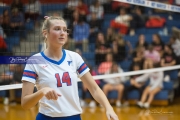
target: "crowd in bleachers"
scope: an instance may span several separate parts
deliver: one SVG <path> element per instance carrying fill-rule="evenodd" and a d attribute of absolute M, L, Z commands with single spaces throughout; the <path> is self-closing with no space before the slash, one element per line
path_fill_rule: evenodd
<path fill-rule="evenodd" d="M 35 22 L 40 19 L 41 11 L 41 3 L 37 0 L 29 0 L 28 4 L 23 4 L 21 0 L 13 0 L 13 2 L 9 5 L 2 4 L 4 5 L 0 7 L 0 56 L 7 56 L 14 55 L 13 47 L 17 46 L 16 47 L 20 45 L 21 40 L 25 40 L 29 30 L 31 30 L 36 26 L 38 22 Z M 14 64 L 10 64 L 8 70 L 4 69 L 7 68 L 2 66 L 4 65 L 1 65 L 1 69 L 5 70 L 1 70 L 0 81 L 0 85 L 4 85 L 21 83 L 21 81 L 23 70 L 24 65 Z M 20 94 L 21 90 L 15 90 L 16 92 L 13 90 L 6 91 L 0 91 L 0 95 L 5 97 L 4 100 L 4 104 L 8 104 L 10 100 L 10 102 L 14 103 L 15 97 L 19 96 L 20 98 Z"/>
<path fill-rule="evenodd" d="M 14 46 L 18 46 L 20 44 L 20 40 L 25 39 L 27 34 L 28 29 L 29 30 L 32 30 L 34 27 L 38 22 L 35 22 L 40 18 L 41 12 L 41 3 L 37 0 L 28 0 L 30 1 L 26 4 L 23 4 L 21 0 L 13 0 L 13 2 L 9 5 L 5 5 L 1 6 L 0 11 L 0 15 L 1 19 L 0 24 L 0 36 L 2 40 L 1 44 L 6 44 L 2 46 L 1 47 L 1 56 L 4 55 L 12 55 L 13 53 L 12 49 Z"/>
<path fill-rule="evenodd" d="M 99 1 L 94 1 L 90 6 L 81 0 L 79 1 L 70 0 L 67 4 L 69 5 L 64 11 L 64 16 L 68 23 L 69 27 L 72 31 L 69 40 L 69 45 L 67 48 L 72 50 L 76 48 L 82 50 L 82 55 L 86 60 L 86 62 L 95 68 L 97 74 L 122 73 L 120 72 L 127 71 L 140 70 L 153 68 L 170 66 L 177 65 L 179 60 L 177 46 L 179 41 L 178 34 L 173 34 L 176 33 L 171 30 L 175 25 L 177 30 L 180 24 L 171 24 L 172 21 L 176 23 L 179 18 L 171 13 L 164 13 L 164 11 L 160 11 L 155 9 L 151 9 L 122 3 L 111 1 L 107 1 L 103 4 Z M 164 78 L 165 76 L 167 81 L 172 79 L 168 72 L 157 72 L 157 73 L 134 76 L 132 76 L 129 78 L 121 78 L 104 79 L 100 85 L 105 94 L 109 97 L 114 97 L 110 91 L 118 91 L 117 95 L 114 95 L 117 100 L 116 105 L 121 106 L 122 99 L 129 99 L 128 92 L 134 92 L 134 90 L 138 90 L 140 94 L 137 98 L 141 101 L 137 104 L 141 107 L 148 107 L 154 98 L 157 99 L 167 99 L 161 97 L 164 93 L 164 89 L 167 93 L 166 97 L 168 97 L 170 90 L 166 91 L 168 87 L 164 84 Z M 150 79 L 150 84 L 143 85 L 142 83 L 146 80 Z M 93 106 L 96 104 L 92 100 L 89 105 Z M 84 86 L 83 88 L 83 98 L 84 100 Z M 149 96 L 147 102 L 146 100 L 147 96 Z M 84 101 L 82 100 L 82 105 L 84 105 Z M 128 86 L 126 82 L 130 82 Z M 109 6 L 107 11 L 106 7 Z M 119 68 L 115 68 L 116 65 Z M 175 45 L 175 40 L 177 44 Z M 174 45 L 177 47 L 173 47 Z"/>
<path fill-rule="evenodd" d="M 15 40 L 14 36 L 23 37 L 16 31 L 24 31 L 29 28 L 28 25 L 33 21 L 38 21 L 40 14 L 45 16 L 48 10 L 62 11 L 64 17 L 67 22 L 68 27 L 71 31 L 68 42 L 65 48 L 78 52 L 84 59 L 91 69 L 91 75 L 119 73 L 160 67 L 172 66 L 180 63 L 180 36 L 179 23 L 180 17 L 177 16 L 178 13 L 165 13 L 162 11 L 118 2 L 109 0 L 69 0 L 69 2 L 59 8 L 57 7 L 42 5 L 36 0 L 30 0 L 30 3 L 26 7 L 18 0 L 13 0 L 16 1 L 12 3 L 10 9 L 4 10 L 2 17 L 4 21 L 0 21 L 0 30 L 0 35 L 3 34 L 2 38 L 5 42 L 1 42 L 0 47 L 5 51 L 12 51 L 8 48 L 11 44 L 15 45 L 19 43 L 14 41 Z M 96 80 L 96 82 L 110 99 L 116 99 L 116 106 L 120 107 L 122 104 L 122 100 L 135 99 L 139 100 L 138 106 L 148 108 L 153 99 L 168 100 L 170 95 L 174 88 L 173 85 L 176 83 L 178 75 L 178 70 L 168 72 L 159 72 L 152 74 L 138 75 L 127 77 L 119 77 L 110 79 Z M 92 98 L 83 85 L 79 85 L 81 101 L 82 106 L 85 104 L 84 99 L 88 98 Z M 92 100 L 89 105 L 91 107 L 95 106 L 95 102 Z M 172 0 L 166 0 L 163 2 L 169 2 L 173 4 Z M 1 79 L 5 79 L 6 75 L 2 75 Z M 164 82 L 164 78 L 167 78 L 166 83 Z M 148 101 L 145 100 L 149 94 Z M 12 74 L 7 73 L 10 77 Z M 5 32 L 6 36 L 3 36 Z M 4 50 L 5 47 L 8 50 Z M 148 79 L 151 81 L 148 83 Z M 13 37 L 13 39 L 9 39 Z"/>

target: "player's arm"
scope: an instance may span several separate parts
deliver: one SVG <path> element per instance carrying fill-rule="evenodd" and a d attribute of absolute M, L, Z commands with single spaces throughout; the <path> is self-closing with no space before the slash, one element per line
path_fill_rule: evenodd
<path fill-rule="evenodd" d="M 21 101 L 21 105 L 24 109 L 28 109 L 36 105 L 38 102 L 43 96 L 43 95 L 42 91 L 38 91 L 35 93 L 33 93 L 34 88 L 34 84 L 30 82 L 24 81 L 23 80 L 22 92 Z"/>
<path fill-rule="evenodd" d="M 88 89 L 95 100 L 101 104 L 106 110 L 106 115 L 107 113 L 108 120 L 110 120 L 111 117 L 113 120 L 118 120 L 118 118 L 110 104 L 107 98 L 103 92 L 96 83 L 95 81 L 89 72 L 85 73 L 81 78 L 81 79 L 84 84 Z"/>
<path fill-rule="evenodd" d="M 49 100 L 57 100 L 60 95 L 57 93 L 51 88 L 46 87 L 41 89 L 34 93 L 33 92 L 34 88 L 34 84 L 30 82 L 27 81 L 23 81 L 22 91 L 21 102 L 21 106 L 25 109 L 29 109 L 35 106 L 42 97 L 44 96 Z"/>

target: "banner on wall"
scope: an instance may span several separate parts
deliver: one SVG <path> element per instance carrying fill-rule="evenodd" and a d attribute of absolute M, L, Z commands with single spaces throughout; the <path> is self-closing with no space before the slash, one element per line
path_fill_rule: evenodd
<path fill-rule="evenodd" d="M 147 7 L 159 9 L 170 11 L 176 12 L 180 12 L 180 7 L 179 6 L 171 5 L 163 3 L 157 2 L 146 0 L 112 0 L 115 1 L 121 2 L 137 5 Z"/>

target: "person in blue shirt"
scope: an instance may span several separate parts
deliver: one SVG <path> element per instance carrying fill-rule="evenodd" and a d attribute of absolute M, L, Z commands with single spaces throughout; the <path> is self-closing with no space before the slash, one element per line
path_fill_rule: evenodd
<path fill-rule="evenodd" d="M 88 40 L 90 28 L 88 24 L 83 20 L 84 19 L 80 17 L 78 22 L 79 23 L 75 25 L 73 29 L 73 41 L 74 43 L 72 44 L 75 44 L 75 47 L 80 47 L 78 46 L 82 47 L 83 52 L 87 52 L 88 50 Z"/>

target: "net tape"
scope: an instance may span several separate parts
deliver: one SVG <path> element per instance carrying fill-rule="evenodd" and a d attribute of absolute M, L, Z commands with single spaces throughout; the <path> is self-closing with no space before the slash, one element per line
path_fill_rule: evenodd
<path fill-rule="evenodd" d="M 174 66 L 166 67 L 156 68 L 144 70 L 135 71 L 120 73 L 111 74 L 105 75 L 100 75 L 94 76 L 92 77 L 96 80 L 97 79 L 112 78 L 124 76 L 128 76 L 140 74 L 151 73 L 153 72 L 166 71 L 180 69 L 180 65 L 178 65 Z M 17 89 L 22 88 L 22 84 L 15 84 L 11 85 L 8 85 L 0 86 L 0 90 L 4 90 Z M 80 78 L 78 81 L 79 82 L 81 82 Z"/>

